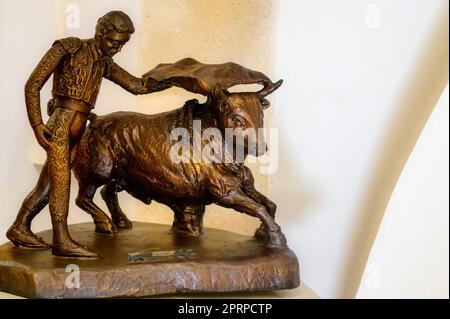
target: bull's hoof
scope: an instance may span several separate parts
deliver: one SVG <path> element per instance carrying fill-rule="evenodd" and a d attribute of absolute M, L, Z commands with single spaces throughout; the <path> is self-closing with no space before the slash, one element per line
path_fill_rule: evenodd
<path fill-rule="evenodd" d="M 84 247 L 80 245 L 75 242 L 72 242 L 67 245 L 65 244 L 64 246 L 60 245 L 53 245 L 52 250 L 52 254 L 55 256 L 63 257 L 82 258 L 95 258 L 99 256 L 95 252 L 91 251 L 86 247 Z"/>
<path fill-rule="evenodd" d="M 132 229 L 132 222 L 126 217 L 122 217 L 118 219 L 113 219 L 113 222 L 115 226 L 119 229 Z"/>
<path fill-rule="evenodd" d="M 117 228 L 112 221 L 107 221 L 109 222 L 103 222 L 95 223 L 95 232 L 103 234 L 108 234 L 112 235 L 118 232 L 118 230 Z"/>
<path fill-rule="evenodd" d="M 30 230 L 25 228 L 23 229 L 14 225 L 9 228 L 5 236 L 17 247 L 29 248 L 36 249 L 47 249 L 51 247 L 51 246 L 35 235 Z"/>
<path fill-rule="evenodd" d="M 174 225 L 173 224 L 172 229 L 175 233 L 180 233 L 189 235 L 195 237 L 199 237 L 204 233 L 202 228 L 201 227 L 197 227 L 190 225 L 186 226 L 186 225 L 181 226 L 179 225 Z"/>
<path fill-rule="evenodd" d="M 270 249 L 278 250 L 283 249 L 287 247 L 287 241 L 285 235 L 280 231 L 275 231 L 271 232 L 269 231 L 265 233 L 268 235 L 268 240 L 266 244 L 266 247 Z"/>

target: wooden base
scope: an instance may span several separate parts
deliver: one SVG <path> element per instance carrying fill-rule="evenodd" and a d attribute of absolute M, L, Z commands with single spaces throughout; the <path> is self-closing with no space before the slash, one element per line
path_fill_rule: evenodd
<path fill-rule="evenodd" d="M 298 260 L 290 249 L 275 252 L 265 249 L 263 243 L 253 238 L 215 229 L 206 229 L 206 234 L 199 238 L 173 232 L 169 226 L 164 225 L 134 222 L 132 230 L 123 230 L 113 236 L 96 234 L 92 223 L 75 224 L 68 227 L 73 238 L 101 255 L 96 259 L 81 259 L 56 257 L 51 255 L 51 250 L 36 250 L 17 248 L 10 243 L 0 246 L 0 290 L 30 298 L 93 298 L 116 297 L 139 297 L 174 293 L 252 291 L 290 289 L 300 285 Z M 37 234 L 51 244 L 51 229 Z"/>

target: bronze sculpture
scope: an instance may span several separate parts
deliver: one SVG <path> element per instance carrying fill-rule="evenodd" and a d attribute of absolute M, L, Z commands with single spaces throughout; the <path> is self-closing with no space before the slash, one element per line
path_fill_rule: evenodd
<path fill-rule="evenodd" d="M 15 245 L 33 248 L 45 248 L 49 246 L 33 234 L 30 228 L 32 220 L 49 202 L 54 236 L 52 247 L 53 254 L 63 256 L 96 257 L 95 253 L 82 246 L 70 237 L 67 227 L 70 181 L 70 162 L 75 156 L 78 143 L 84 131 L 89 114 L 95 103 L 100 87 L 102 77 L 109 79 L 133 94 L 144 94 L 168 88 L 155 81 L 150 82 L 133 76 L 114 63 L 112 58 L 126 44 L 134 30 L 133 21 L 122 11 L 112 11 L 101 17 L 98 21 L 93 39 L 83 40 L 76 38 L 67 38 L 56 41 L 36 67 L 25 85 L 25 95 L 28 118 L 38 142 L 47 152 L 47 160 L 42 169 L 37 185 L 25 199 L 14 223 L 8 231 L 7 236 Z M 52 73 L 53 77 L 52 99 L 47 103 L 50 118 L 46 126 L 42 121 L 39 92 Z"/>
<path fill-rule="evenodd" d="M 188 101 L 182 108 L 160 114 L 150 115 L 128 112 L 118 112 L 93 119 L 81 141 L 73 168 L 79 184 L 79 193 L 75 203 L 94 218 L 96 225 L 108 224 L 110 219 L 92 200 L 97 188 L 103 185 L 102 196 L 106 202 L 115 225 L 120 228 L 130 227 L 130 223 L 120 208 L 116 194 L 118 190 L 124 190 L 148 205 L 153 199 L 170 207 L 175 215 L 173 230 L 184 231 L 197 235 L 201 233 L 202 218 L 206 205 L 214 203 L 260 219 L 262 224 L 256 233 L 257 237 L 267 239 L 267 247 L 286 248 L 286 240 L 279 227 L 274 221 L 276 205 L 255 189 L 251 171 L 231 155 L 228 163 L 222 160 L 212 163 L 188 161 L 175 164 L 170 153 L 174 142 L 170 140 L 172 128 L 186 128 L 189 135 L 188 156 L 200 158 L 204 145 L 211 143 L 202 139 L 202 145 L 195 146 L 192 140 L 193 121 L 201 121 L 202 131 L 216 127 L 224 137 L 226 129 L 241 129 L 244 153 L 243 159 L 250 153 L 261 156 L 266 150 L 264 138 L 261 134 L 247 135 L 248 129 L 256 129 L 263 126 L 263 110 L 271 104 L 264 98 L 279 87 L 283 81 L 273 83 L 262 73 L 250 70 L 233 63 L 218 65 L 206 65 L 189 58 L 173 64 L 160 65 L 145 75 L 162 84 L 174 85 L 208 96 L 207 102 L 201 105 L 195 100 Z M 265 87 L 257 92 L 229 93 L 226 89 L 235 84 L 261 83 Z M 217 147 L 225 158 L 225 153 L 233 153 L 236 148 L 236 141 L 229 145 L 223 140 Z"/>
<path fill-rule="evenodd" d="M 98 20 L 94 39 L 67 38 L 56 41 L 42 59 L 29 78 L 25 87 L 26 104 L 29 120 L 39 144 L 47 151 L 47 158 L 36 186 L 23 202 L 15 221 L 6 234 L 11 242 L 0 246 L 0 289 L 27 297 L 61 298 L 140 296 L 184 292 L 250 291 L 295 288 L 300 284 L 298 261 L 294 253 L 287 247 L 286 238 L 275 221 L 276 204 L 255 189 L 252 172 L 243 164 L 247 155 L 262 156 L 267 150 L 262 131 L 264 111 L 270 104 L 266 97 L 281 86 L 282 80 L 274 83 L 264 74 L 231 62 L 220 64 L 203 64 L 191 58 L 157 66 L 140 78 L 134 77 L 114 63 L 112 58 L 130 38 L 135 29 L 130 19 L 124 12 L 111 11 Z M 101 116 L 92 113 L 103 76 L 134 94 L 146 94 L 176 86 L 208 97 L 203 105 L 196 100 L 187 101 L 183 107 L 168 112 L 150 115 L 130 112 L 118 112 Z M 215 229 L 203 230 L 203 218 L 206 206 L 213 203 L 258 218 L 262 224 L 251 237 Z M 117 194 L 123 190 L 148 205 L 153 200 L 166 204 L 175 213 L 171 230 L 165 225 L 136 222 L 132 224 L 120 207 Z M 76 204 L 93 217 L 95 233 L 90 222 L 70 226 L 70 235 L 67 223 L 71 169 L 78 181 L 79 189 Z M 35 235 L 30 228 L 32 220 L 49 203 L 53 229 Z M 47 103 L 48 123 L 43 125 L 40 108 L 40 89 L 53 73 L 52 99 Z M 262 89 L 256 92 L 228 92 L 235 84 L 262 84 Z M 92 200 L 98 187 L 112 217 L 107 216 Z M 79 269 L 77 290 L 68 280 L 67 266 Z M 97 236 L 98 232 L 115 236 Z M 51 255 L 71 258 L 55 258 Z"/>

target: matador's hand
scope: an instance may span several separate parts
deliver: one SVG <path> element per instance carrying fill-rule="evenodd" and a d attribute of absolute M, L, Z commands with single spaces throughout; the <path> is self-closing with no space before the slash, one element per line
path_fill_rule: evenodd
<path fill-rule="evenodd" d="M 50 139 L 51 135 L 50 131 L 46 125 L 42 123 L 39 124 L 33 128 L 34 133 L 37 140 L 41 147 L 43 147 L 46 151 L 49 149 L 50 145 Z"/>
<path fill-rule="evenodd" d="M 172 84 L 162 81 L 158 81 L 150 77 L 149 76 L 146 80 L 147 87 L 150 93 L 151 92 L 156 92 L 164 90 L 169 88 L 173 86 Z"/>

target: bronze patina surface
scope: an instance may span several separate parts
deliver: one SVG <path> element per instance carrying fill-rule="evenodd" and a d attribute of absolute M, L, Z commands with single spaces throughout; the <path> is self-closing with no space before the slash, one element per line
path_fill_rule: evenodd
<path fill-rule="evenodd" d="M 198 237 L 175 232 L 167 225 L 133 222 L 133 229 L 124 230 L 112 236 L 96 234 L 92 223 L 69 225 L 70 232 L 75 240 L 94 249 L 99 255 L 97 259 L 54 258 L 49 250 L 18 249 L 10 243 L 0 246 L 0 290 L 27 297 L 38 298 L 83 298 L 116 297 L 138 297 L 174 293 L 246 291 L 272 290 L 294 288 L 299 285 L 299 266 L 295 254 L 288 248 L 281 250 L 267 250 L 263 242 L 250 237 L 215 229 L 206 229 L 206 235 Z M 79 288 L 69 288 L 66 283 L 71 273 L 67 265 L 75 265 L 79 267 Z M 37 234 L 49 243 L 52 238 L 52 231 L 48 230 Z M 136 263 L 137 254 L 148 257 Z M 148 258 L 152 253 L 156 258 Z"/>

